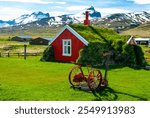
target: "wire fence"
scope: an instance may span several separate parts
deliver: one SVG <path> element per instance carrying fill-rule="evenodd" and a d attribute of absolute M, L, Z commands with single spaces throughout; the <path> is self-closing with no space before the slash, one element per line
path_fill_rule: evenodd
<path fill-rule="evenodd" d="M 21 57 L 19 56 L 24 56 L 24 53 L 9 53 L 11 52 L 5 53 L 1 53 L 0 51 L 0 57 L 7 57 L 16 56 Z M 26 53 L 26 56 L 41 56 L 43 54 L 41 53 Z"/>

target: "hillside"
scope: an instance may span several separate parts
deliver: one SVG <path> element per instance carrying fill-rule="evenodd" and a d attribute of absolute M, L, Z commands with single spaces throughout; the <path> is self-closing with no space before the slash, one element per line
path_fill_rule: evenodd
<path fill-rule="evenodd" d="M 62 27 L 38 27 L 34 26 L 30 27 L 27 25 L 24 25 L 20 26 L 15 26 L 8 28 L 7 27 L 3 28 L 0 29 L 0 38 L 11 38 L 15 36 L 19 36 L 26 35 L 33 37 L 31 38 L 42 37 L 54 37 L 58 32 L 61 28 Z"/>
<path fill-rule="evenodd" d="M 125 31 L 124 30 L 121 34 L 129 35 L 133 35 L 137 37 L 150 37 L 150 22 L 145 24 L 144 24 L 132 29 Z"/>

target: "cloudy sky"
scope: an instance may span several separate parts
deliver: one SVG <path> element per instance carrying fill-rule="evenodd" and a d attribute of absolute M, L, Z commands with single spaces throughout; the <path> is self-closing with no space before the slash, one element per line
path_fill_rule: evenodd
<path fill-rule="evenodd" d="M 23 14 L 30 14 L 34 12 L 41 11 L 45 13 L 50 13 L 51 16 L 55 16 L 65 14 L 72 14 L 77 13 L 82 10 L 91 6 L 94 6 L 97 11 L 101 12 L 102 16 L 103 16 L 114 13 L 122 13 L 135 12 L 146 11 L 150 11 L 150 0 L 61 0 L 61 3 L 60 0 L 0 0 L 0 20 L 8 20 L 16 18 Z"/>

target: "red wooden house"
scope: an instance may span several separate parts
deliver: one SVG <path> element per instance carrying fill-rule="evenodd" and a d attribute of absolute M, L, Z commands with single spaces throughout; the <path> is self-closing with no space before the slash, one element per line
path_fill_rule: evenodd
<path fill-rule="evenodd" d="M 86 44 L 87 46 L 89 42 L 85 39 L 78 33 L 72 28 L 68 25 L 66 25 L 55 38 L 51 41 L 50 45 L 53 46 L 54 50 L 54 56 L 55 60 L 60 61 L 67 62 L 71 62 L 71 61 L 75 62 L 79 56 L 79 52 Z"/>
<path fill-rule="evenodd" d="M 53 46 L 54 50 L 54 56 L 55 60 L 60 61 L 67 62 L 71 62 L 71 61 L 75 62 L 79 56 L 79 52 L 86 44 L 87 46 L 89 42 L 84 38 L 76 31 L 71 27 L 68 25 L 66 25 L 55 38 L 51 41 L 50 45 Z M 90 22 L 88 18 L 88 11 L 86 11 L 86 19 L 84 21 L 84 25 L 88 26 L 89 24 L 90 26 Z"/>

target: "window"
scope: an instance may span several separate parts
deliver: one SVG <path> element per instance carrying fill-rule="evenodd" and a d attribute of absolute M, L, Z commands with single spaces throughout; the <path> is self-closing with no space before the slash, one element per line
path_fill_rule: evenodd
<path fill-rule="evenodd" d="M 71 56 L 71 40 L 69 39 L 65 40 L 63 40 L 63 56 Z"/>

